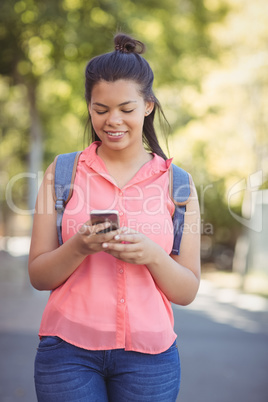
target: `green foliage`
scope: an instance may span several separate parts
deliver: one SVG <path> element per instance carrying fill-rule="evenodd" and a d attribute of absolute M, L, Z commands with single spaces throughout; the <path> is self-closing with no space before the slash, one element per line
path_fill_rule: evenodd
<path fill-rule="evenodd" d="M 268 179 L 265 179 L 263 183 L 260 188 L 260 190 L 264 190 L 268 189 Z"/>
<path fill-rule="evenodd" d="M 112 0 L 48 0 L 44 1 L 30 0 L 2 0 L 0 7 L 0 90 L 0 111 L 1 125 L 0 129 L 1 155 L 0 170 L 10 177 L 18 172 L 28 170 L 28 164 L 32 159 L 31 147 L 41 138 L 44 150 L 44 168 L 50 163 L 56 154 L 83 148 L 84 129 L 87 119 L 87 111 L 84 99 L 84 69 L 88 60 L 99 53 L 107 52 L 113 49 L 112 37 L 118 31 L 126 31 L 147 44 L 147 52 L 145 56 L 149 61 L 155 73 L 155 83 L 156 93 L 161 93 L 161 88 L 171 90 L 178 93 L 186 84 L 200 89 L 203 76 L 207 71 L 209 61 L 218 57 L 218 51 L 208 27 L 220 21 L 226 16 L 228 9 L 224 0 L 216 2 L 212 8 L 207 5 L 212 2 L 201 0 L 166 0 L 164 4 L 162 0 Z M 196 116 L 193 110 L 189 105 L 184 105 L 178 114 L 178 104 L 173 101 L 172 106 L 176 117 L 173 122 L 173 130 L 184 125 Z"/>
<path fill-rule="evenodd" d="M 64 0 L 59 2 L 52 0 L 44 2 L 29 0 L 3 0 L 1 4 L 0 23 L 0 72 L 3 77 L 8 77 L 9 85 L 23 85 L 26 89 L 24 108 L 29 102 L 29 92 L 34 93 L 33 105 L 41 119 L 44 134 L 45 166 L 53 154 L 82 146 L 83 129 L 87 115 L 86 106 L 83 100 L 83 75 L 86 62 L 94 55 L 112 50 L 112 35 L 119 30 L 130 32 L 148 44 L 147 56 L 155 70 L 156 86 L 172 83 L 179 87 L 180 83 L 191 82 L 198 84 L 201 79 L 202 70 L 196 61 L 201 57 L 215 57 L 211 39 L 207 32 L 207 25 L 224 17 L 227 8 L 221 4 L 214 10 L 208 10 L 203 1 L 190 0 L 184 1 L 168 0 L 163 8 L 163 1 L 154 0 L 146 1 L 112 1 Z M 26 159 L 28 150 L 24 147 L 21 158 Z M 180 124 L 185 123 L 185 118 L 177 122 Z M 189 64 L 195 65 L 190 71 Z M 4 125 L 9 123 L 4 117 Z M 3 102 L 9 101 L 6 97 Z"/>

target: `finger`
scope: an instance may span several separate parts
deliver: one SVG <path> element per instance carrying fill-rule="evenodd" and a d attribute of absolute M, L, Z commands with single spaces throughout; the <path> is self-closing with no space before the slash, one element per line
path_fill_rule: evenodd
<path fill-rule="evenodd" d="M 108 230 L 103 230 L 99 231 L 97 228 L 96 233 L 97 234 L 99 234 L 97 235 L 104 233 L 110 233 L 112 237 L 114 237 L 119 234 L 121 233 L 125 233 L 127 228 L 123 227 L 117 228 L 119 229 L 115 229 L 109 228 L 110 225 L 111 227 L 111 224 L 107 222 L 109 226 L 108 227 Z"/>
<path fill-rule="evenodd" d="M 109 243 L 109 245 L 112 241 L 114 243 L 120 241 L 121 243 L 120 236 L 121 231 L 120 229 L 116 229 L 116 230 L 105 233 L 95 232 L 96 236 L 94 236 L 93 240 L 97 243 Z"/>
<path fill-rule="evenodd" d="M 122 233 L 129 234 L 135 234 L 139 233 L 139 232 L 135 230 L 128 227 L 123 226 L 123 227 L 120 228 L 122 232 Z"/>
<path fill-rule="evenodd" d="M 135 252 L 139 250 L 141 248 L 135 243 L 128 243 L 128 244 L 120 242 L 105 242 L 102 244 L 102 248 L 108 250 L 112 250 L 118 252 Z"/>
<path fill-rule="evenodd" d="M 91 225 L 86 223 L 84 224 L 83 225 L 79 231 L 82 234 L 90 236 L 91 235 L 96 235 L 97 233 L 98 232 L 107 229 L 110 225 L 109 221 L 95 225 Z"/>
<path fill-rule="evenodd" d="M 137 252 L 119 252 L 112 250 L 108 250 L 110 249 L 104 251 L 106 252 L 106 253 L 111 255 L 116 258 L 125 262 L 131 263 L 134 264 L 138 264 L 142 263 L 142 259 L 141 261 L 142 255 L 137 256 Z"/>
<path fill-rule="evenodd" d="M 121 242 L 133 243 L 137 243 L 138 242 L 141 240 L 141 237 L 139 233 L 136 232 L 132 234 L 124 233 L 120 233 L 115 236 L 115 240 L 117 240 Z"/>
<path fill-rule="evenodd" d="M 105 241 L 112 241 L 114 242 L 120 240 L 120 236 L 123 232 L 124 234 L 126 230 L 125 228 L 120 228 L 118 229 L 105 232 L 101 231 L 102 232 L 96 231 L 96 235 L 98 235 L 98 240 Z M 101 234 L 105 234 L 105 236 L 100 237 Z"/>

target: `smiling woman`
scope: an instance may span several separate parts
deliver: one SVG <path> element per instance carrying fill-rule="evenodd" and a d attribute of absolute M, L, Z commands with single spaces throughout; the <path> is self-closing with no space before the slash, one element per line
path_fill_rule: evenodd
<path fill-rule="evenodd" d="M 146 149 L 157 154 L 163 158 L 167 159 L 159 144 L 153 123 L 156 110 L 165 118 L 160 104 L 158 100 L 155 96 L 152 88 L 154 77 L 153 72 L 149 64 L 144 58 L 140 56 L 145 50 L 145 45 L 139 41 L 133 39 L 123 34 L 118 34 L 115 38 L 115 51 L 93 58 L 87 65 L 85 74 L 86 78 L 85 85 L 85 97 L 89 108 L 92 101 L 93 87 L 102 81 L 109 83 L 120 82 L 122 86 L 122 81 L 129 81 L 133 84 L 136 84 L 136 90 L 143 99 L 149 106 L 143 116 L 145 116 L 142 129 L 143 143 Z M 91 125 L 92 141 L 99 140 L 98 134 L 93 127 L 90 114 L 89 118 Z M 133 99 L 128 98 L 124 102 L 135 100 L 135 96 Z M 124 109 L 131 112 L 132 107 Z M 99 112 L 105 112 L 105 109 Z"/>
<path fill-rule="evenodd" d="M 131 80 L 121 80 L 113 82 L 99 81 L 92 90 L 91 100 L 89 104 L 89 112 L 91 117 L 92 125 L 102 143 L 99 150 L 104 158 L 107 153 L 107 157 L 111 157 L 111 151 L 126 151 L 129 155 L 134 154 L 136 155 L 143 154 L 148 161 L 148 155 L 143 146 L 143 125 L 145 116 L 151 112 L 154 106 L 154 102 L 145 102 L 143 98 L 140 94 L 139 85 Z M 115 158 L 119 158 L 118 153 Z"/>
<path fill-rule="evenodd" d="M 48 168 L 38 194 L 29 259 L 29 273 L 32 284 L 38 289 L 52 291 L 43 315 L 39 332 L 40 342 L 35 362 L 35 382 L 38 401 L 51 402 L 100 400 L 105 401 L 133 401 L 175 402 L 180 387 L 180 365 L 171 302 L 182 305 L 189 304 L 196 296 L 200 279 L 200 236 L 197 227 L 200 220 L 198 201 L 189 175 L 180 169 L 184 182 L 175 188 L 177 195 L 183 186 L 191 196 L 181 210 L 186 230 L 173 229 L 174 204 L 169 192 L 171 168 L 171 164 L 160 147 L 153 124 L 155 111 L 162 108 L 152 91 L 153 73 L 148 63 L 141 55 L 145 48 L 142 43 L 124 34 L 115 36 L 115 51 L 93 58 L 86 67 L 86 98 L 92 130 L 92 144 L 80 154 L 76 169 L 72 195 L 64 209 L 61 231 L 63 243 L 60 247 L 57 235 L 57 217 L 54 206 L 53 189 L 55 172 L 52 165 Z M 110 222 L 95 223 L 88 218 L 93 210 L 112 212 L 106 209 L 114 209 L 119 219 L 119 229 L 107 231 Z M 180 237 L 180 250 L 173 248 L 174 236 Z"/>

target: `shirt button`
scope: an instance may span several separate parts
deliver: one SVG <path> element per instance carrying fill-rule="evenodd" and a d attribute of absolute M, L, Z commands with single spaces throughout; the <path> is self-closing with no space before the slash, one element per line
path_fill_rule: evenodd
<path fill-rule="evenodd" d="M 126 301 L 122 298 L 120 301 L 121 304 L 122 302 L 122 304 Z"/>
<path fill-rule="evenodd" d="M 119 216 L 123 216 L 123 212 L 121 210 L 119 213 Z"/>
<path fill-rule="evenodd" d="M 123 192 L 121 191 L 119 191 L 119 195 L 122 196 L 123 194 Z"/>
<path fill-rule="evenodd" d="M 124 270 L 122 269 L 120 269 L 119 272 L 121 274 L 123 274 Z"/>

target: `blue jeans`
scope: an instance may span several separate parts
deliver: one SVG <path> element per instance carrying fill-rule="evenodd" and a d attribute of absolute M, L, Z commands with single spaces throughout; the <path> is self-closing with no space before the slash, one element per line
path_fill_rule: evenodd
<path fill-rule="evenodd" d="M 38 402 L 137 402 L 145 402 L 149 401 L 160 402 L 175 402 L 179 391 L 180 383 L 180 361 L 176 342 L 165 352 L 153 355 L 119 349 L 103 351 L 91 351 L 76 347 L 57 337 L 48 336 L 41 339 L 38 349 L 35 362 L 35 383 Z"/>

